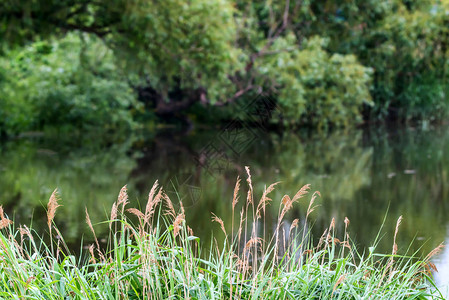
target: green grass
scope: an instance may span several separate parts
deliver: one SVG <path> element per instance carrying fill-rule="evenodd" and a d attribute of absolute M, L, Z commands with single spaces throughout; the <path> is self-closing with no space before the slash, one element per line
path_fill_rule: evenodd
<path fill-rule="evenodd" d="M 109 241 L 103 245 L 99 243 L 88 215 L 86 219 L 95 237 L 95 241 L 84 254 L 74 257 L 53 221 L 58 204 L 56 191 L 51 195 L 48 207 L 49 242 L 24 225 L 16 229 L 1 211 L 0 256 L 0 296 L 9 299 L 263 299 L 444 299 L 433 282 L 430 270 L 433 266 L 429 260 L 441 247 L 435 250 L 423 259 L 397 254 L 397 246 L 395 242 L 391 254 L 380 254 L 375 251 L 378 238 L 367 253 L 359 253 L 347 233 L 350 221 L 345 219 L 345 232 L 339 240 L 335 235 L 335 220 L 315 243 L 308 228 L 300 224 L 307 224 L 310 212 L 314 210 L 314 202 L 319 193 L 313 192 L 305 220 L 294 220 L 288 229 L 283 225 L 285 216 L 295 203 L 308 195 L 309 185 L 302 187 L 294 197 L 283 196 L 274 232 L 270 233 L 264 216 L 265 208 L 271 200 L 268 196 L 276 184 L 266 187 L 259 202 L 254 199 L 250 174 L 247 168 L 248 185 L 246 201 L 239 201 L 240 182 L 238 178 L 231 205 L 236 222 L 228 228 L 218 216 L 213 218 L 224 237 L 220 243 L 216 241 L 206 247 L 185 223 L 185 215 L 182 204 L 177 212 L 171 201 L 156 183 L 151 190 L 146 207 L 140 210 L 129 207 L 126 185 L 120 192 L 118 199 L 113 205 L 110 219 L 105 222 L 110 228 Z M 395 233 L 395 241 L 400 222 L 399 218 Z"/>

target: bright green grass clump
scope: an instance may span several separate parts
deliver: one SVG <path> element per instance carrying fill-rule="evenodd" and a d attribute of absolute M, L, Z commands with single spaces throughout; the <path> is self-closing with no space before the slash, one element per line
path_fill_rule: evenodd
<path fill-rule="evenodd" d="M 236 185 L 231 208 L 241 207 L 237 224 L 231 224 L 231 234 L 227 234 L 226 227 L 222 220 L 215 216 L 214 221 L 218 222 L 226 237 L 223 244 L 213 243 L 205 254 L 199 240 L 185 223 L 184 209 L 175 210 L 170 200 L 155 183 L 149 195 L 148 203 L 142 211 L 132 208 L 127 209 L 128 201 L 126 186 L 121 190 L 118 199 L 113 205 L 109 222 L 110 236 L 107 245 L 101 245 L 97 240 L 81 258 L 77 259 L 66 246 L 53 220 L 58 203 L 56 191 L 52 194 L 48 206 L 48 222 L 51 242 L 47 243 L 24 225 L 15 230 L 1 210 L 0 257 L 0 297 L 14 299 L 263 299 L 443 299 L 434 285 L 429 268 L 429 259 L 439 248 L 422 260 L 398 255 L 395 242 L 391 255 L 376 254 L 372 247 L 369 253 L 363 254 L 358 253 L 345 231 L 342 241 L 334 237 L 334 220 L 314 246 L 309 230 L 304 229 L 313 206 L 317 193 L 313 193 L 305 221 L 294 220 L 287 233 L 282 225 L 284 216 L 299 199 L 306 196 L 309 186 L 302 187 L 294 197 L 283 196 L 274 233 L 267 236 L 265 229 L 265 208 L 269 201 L 268 195 L 274 188 L 274 184 L 265 189 L 259 202 L 255 203 L 250 175 L 248 170 L 248 187 L 246 203 L 238 203 L 240 179 Z M 87 223 L 93 232 L 93 227 L 87 213 Z M 129 216 L 138 220 L 137 225 L 131 222 Z M 350 224 L 346 218 L 345 229 Z M 398 219 L 395 237 L 400 223 Z"/>

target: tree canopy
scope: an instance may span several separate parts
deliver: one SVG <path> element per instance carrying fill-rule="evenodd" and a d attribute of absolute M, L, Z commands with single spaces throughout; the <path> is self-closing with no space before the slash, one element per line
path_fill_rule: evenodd
<path fill-rule="evenodd" d="M 74 122 L 79 125 L 112 126 L 130 125 L 138 118 L 150 118 L 173 116 L 180 118 L 193 114 L 200 118 L 199 111 L 204 110 L 225 115 L 234 109 L 233 103 L 249 101 L 259 94 L 273 96 L 279 109 L 272 119 L 273 123 L 293 127 L 308 125 L 312 127 L 351 126 L 367 118 L 394 118 L 402 120 L 437 120 L 446 117 L 449 111 L 446 98 L 449 1 L 370 0 L 340 1 L 318 0 L 265 0 L 243 1 L 219 0 L 130 0 L 5 0 L 0 3 L 1 66 L 0 71 L 2 131 L 11 133 L 52 123 Z M 114 122 L 104 121 L 113 115 Z"/>

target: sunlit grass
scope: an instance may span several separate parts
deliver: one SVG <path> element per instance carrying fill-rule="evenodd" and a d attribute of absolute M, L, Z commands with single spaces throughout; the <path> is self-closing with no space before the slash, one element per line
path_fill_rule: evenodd
<path fill-rule="evenodd" d="M 0 255 L 0 296 L 6 298 L 23 299 L 146 299 L 306 299 L 444 299 L 432 280 L 430 258 L 440 250 L 442 245 L 422 259 L 409 255 L 398 255 L 396 238 L 402 217 L 398 220 L 395 230 L 392 252 L 388 254 L 376 253 L 377 238 L 366 253 L 357 250 L 348 233 L 349 220 L 345 219 L 345 231 L 339 239 L 336 235 L 334 219 L 319 239 L 314 240 L 307 226 L 318 192 L 311 195 L 305 220 L 293 220 L 289 227 L 284 226 L 284 218 L 295 203 L 308 196 L 310 187 L 306 184 L 292 197 L 285 195 L 282 199 L 274 231 L 270 233 L 264 211 L 271 200 L 269 196 L 276 184 L 271 185 L 264 190 L 260 200 L 255 199 L 249 168 L 245 168 L 247 172 L 246 196 L 240 201 L 240 179 L 237 180 L 231 205 L 233 214 L 232 224 L 226 224 L 217 216 L 213 214 L 213 220 L 224 236 L 223 242 L 215 241 L 205 246 L 185 222 L 185 212 L 182 206 L 176 210 L 171 200 L 156 182 L 150 192 L 146 206 L 142 209 L 130 208 L 126 186 L 122 188 L 117 200 L 112 207 L 108 224 L 110 231 L 108 242 L 102 245 L 96 237 L 93 225 L 86 210 L 86 221 L 95 238 L 95 243 L 77 258 L 73 255 L 53 221 L 59 201 L 56 190 L 51 196 L 48 206 L 48 223 L 50 239 L 47 243 L 32 230 L 25 226 L 15 229 L 12 223 L 1 212 Z"/>

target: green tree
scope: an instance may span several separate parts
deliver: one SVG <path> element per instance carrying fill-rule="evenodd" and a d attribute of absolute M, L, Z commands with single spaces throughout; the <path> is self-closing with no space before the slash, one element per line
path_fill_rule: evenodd
<path fill-rule="evenodd" d="M 418 1 L 400 0 L 362 1 L 325 1 L 315 1 L 309 7 L 309 13 L 312 17 L 311 21 L 299 31 L 301 35 L 306 36 L 324 32 L 330 39 L 328 50 L 334 53 L 355 54 L 363 65 L 373 68 L 373 83 L 371 94 L 375 105 L 371 110 L 371 116 L 383 119 L 387 117 L 403 120 L 441 120 L 449 114 L 449 104 L 446 99 L 448 82 L 447 70 L 448 42 L 449 2 L 445 0 L 439 1 L 417 0 Z M 302 23 L 301 18 L 296 23 Z"/>
<path fill-rule="evenodd" d="M 134 88 L 147 110 L 161 116 L 182 116 L 193 104 L 214 107 L 231 106 L 236 100 L 249 101 L 254 95 L 262 93 L 274 95 L 283 114 L 273 120 L 291 126 L 308 124 L 314 127 L 346 126 L 360 121 L 362 108 L 372 107 L 373 116 L 397 116 L 406 119 L 431 117 L 436 119 L 444 117 L 449 110 L 445 101 L 446 85 L 447 1 L 434 2 L 423 0 L 413 2 L 404 0 L 335 1 L 323 0 L 314 1 L 272 0 L 237 1 L 224 0 L 162 1 L 132 0 L 95 1 L 87 0 L 46 1 L 40 0 L 7 0 L 0 4 L 1 21 L 0 32 L 4 37 L 3 49 L 38 40 L 59 39 L 71 31 L 77 31 L 89 36 L 94 35 L 113 51 L 114 66 L 126 74 L 123 79 Z"/>

